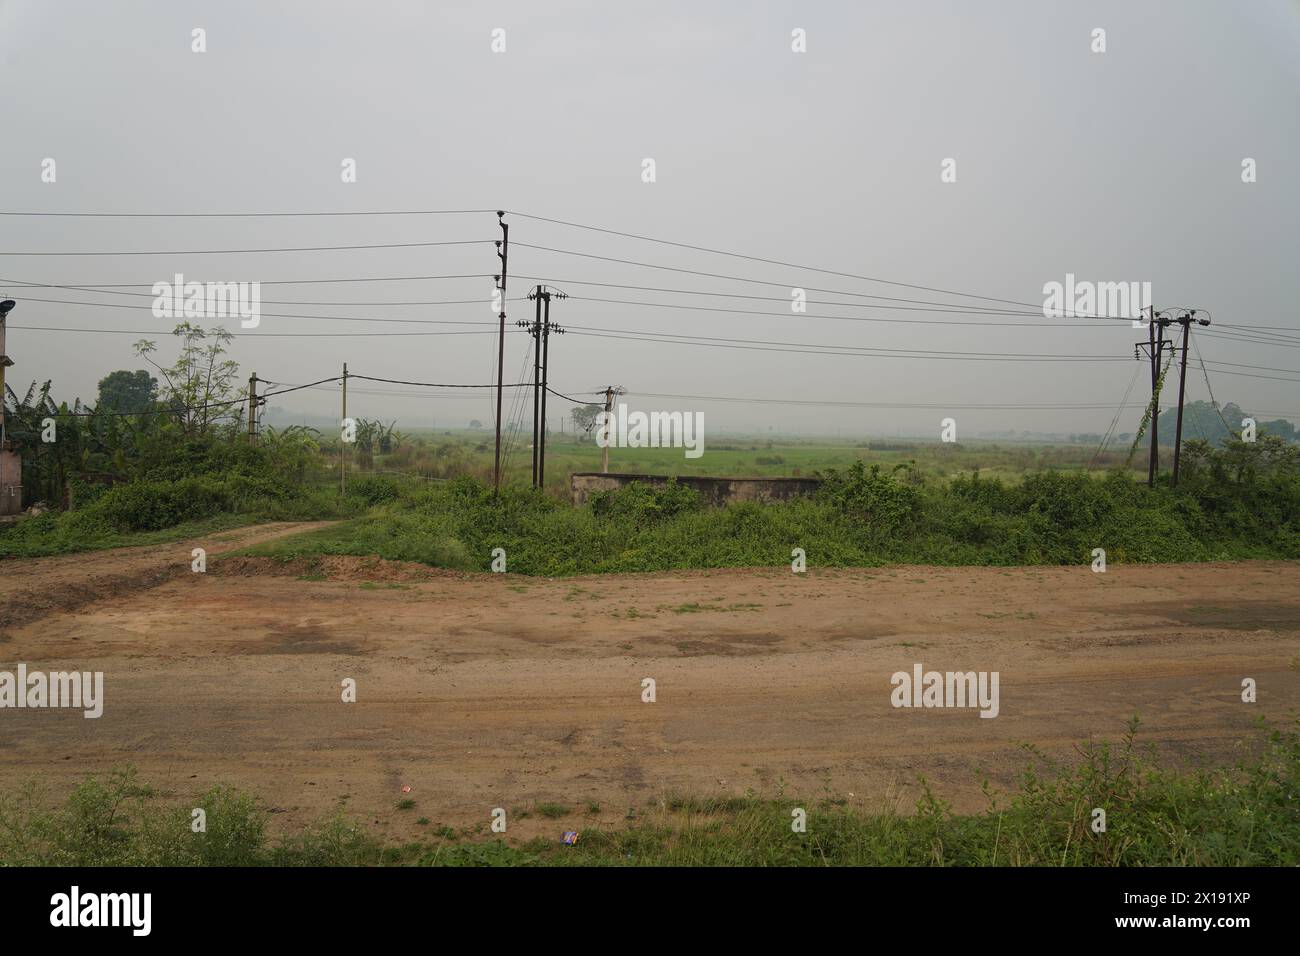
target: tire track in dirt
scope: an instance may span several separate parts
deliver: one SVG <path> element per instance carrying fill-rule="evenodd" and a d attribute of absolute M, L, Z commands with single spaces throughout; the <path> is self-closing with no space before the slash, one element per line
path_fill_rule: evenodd
<path fill-rule="evenodd" d="M 155 588 L 183 573 L 189 572 L 192 548 L 202 547 L 210 556 L 318 528 L 333 522 L 277 522 L 227 530 L 188 540 L 31 559 L 6 559 L 0 562 L 0 643 L 8 639 L 8 630 L 40 620 L 53 613 L 77 611 L 100 600 Z"/>

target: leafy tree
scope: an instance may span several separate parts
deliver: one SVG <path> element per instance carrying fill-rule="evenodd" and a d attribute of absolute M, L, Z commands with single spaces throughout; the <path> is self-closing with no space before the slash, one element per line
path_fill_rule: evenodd
<path fill-rule="evenodd" d="M 595 426 L 597 415 L 604 410 L 604 406 L 600 404 L 588 404 L 572 408 L 571 416 L 575 426 L 575 432 L 579 430 L 589 434 Z"/>
<path fill-rule="evenodd" d="M 135 352 L 156 368 L 165 380 L 164 401 L 181 423 L 186 436 L 206 436 L 221 425 L 237 425 L 241 417 L 243 393 L 236 380 L 238 363 L 223 357 L 233 336 L 221 327 L 207 330 L 187 322 L 176 325 L 173 333 L 181 342 L 180 354 L 172 366 L 164 368 L 150 357 L 158 348 L 152 340 L 141 340 L 134 345 Z"/>
<path fill-rule="evenodd" d="M 1295 442 L 1300 441 L 1300 436 L 1294 424 L 1286 420 L 1279 419 L 1259 423 L 1259 431 L 1282 439 L 1288 442 Z"/>
<path fill-rule="evenodd" d="M 130 371 L 118 370 L 101 379 L 98 384 L 98 408 L 119 412 L 141 412 L 150 409 L 157 397 L 157 380 L 145 370 Z"/>

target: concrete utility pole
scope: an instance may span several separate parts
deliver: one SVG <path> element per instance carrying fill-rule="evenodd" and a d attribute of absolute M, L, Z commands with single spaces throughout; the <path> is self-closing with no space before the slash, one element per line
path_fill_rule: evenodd
<path fill-rule="evenodd" d="M 543 286 L 538 285 L 532 295 L 535 301 L 536 318 L 530 332 L 534 340 L 533 418 L 532 433 L 532 453 L 531 488 L 538 487 L 538 458 L 540 445 L 538 437 L 541 376 L 541 339 Z"/>
<path fill-rule="evenodd" d="M 547 292 L 544 296 L 542 343 L 542 371 L 541 394 L 540 429 L 539 435 L 540 443 L 538 462 L 537 487 L 544 489 L 544 465 L 546 438 L 546 408 L 548 377 L 547 360 L 550 328 L 549 315 L 551 295 Z"/>
<path fill-rule="evenodd" d="M 528 296 L 536 302 L 537 317 L 531 325 L 521 320 L 517 325 L 528 328 L 534 339 L 534 357 L 533 464 L 532 487 L 536 489 L 543 486 L 544 478 L 545 431 L 545 410 L 548 381 L 547 368 L 549 334 L 563 334 L 563 329 L 549 322 L 549 309 L 552 298 L 566 299 L 568 294 L 539 285 Z"/>
<path fill-rule="evenodd" d="M 258 379 L 255 371 L 250 377 L 249 381 L 248 400 L 248 420 L 247 424 L 249 441 L 254 444 L 256 440 L 256 413 L 255 411 L 257 402 L 256 387 Z"/>
<path fill-rule="evenodd" d="M 497 214 L 503 238 L 496 242 L 498 257 L 501 263 L 501 271 L 497 285 L 500 293 L 498 362 L 497 373 L 497 393 L 495 430 L 494 496 L 499 494 L 501 465 L 501 438 L 506 308 L 506 293 L 508 273 L 508 224 L 503 222 L 504 210 L 498 210 Z"/>
<path fill-rule="evenodd" d="M 340 485 L 341 493 L 346 493 L 346 442 L 342 440 L 342 430 L 345 426 L 347 415 L 347 386 L 348 374 L 346 361 L 343 365 L 342 386 L 342 414 L 340 440 Z"/>
<path fill-rule="evenodd" d="M 1148 485 L 1154 487 L 1158 475 L 1159 463 L 1158 427 L 1159 409 L 1160 368 L 1165 341 L 1163 333 L 1164 327 L 1170 323 L 1168 316 L 1157 312 L 1153 305 L 1148 307 L 1150 319 L 1146 348 L 1151 364 L 1152 405 L 1150 427 L 1150 448 Z"/>
<path fill-rule="evenodd" d="M 1153 488 L 1158 471 L 1158 430 L 1159 404 L 1157 390 L 1161 350 L 1163 345 L 1163 329 L 1158 323 L 1153 305 L 1152 304 L 1149 330 L 1151 362 L 1152 410 L 1150 429 L 1150 447 L 1148 484 Z"/>
<path fill-rule="evenodd" d="M 5 396 L 5 368 L 13 364 L 12 360 L 7 357 L 5 346 L 5 325 L 8 313 L 17 305 L 14 300 L 7 299 L 0 302 L 0 450 L 3 450 L 6 439 L 4 402 Z"/>
<path fill-rule="evenodd" d="M 1179 477 L 1185 389 L 1185 380 L 1190 329 L 1193 320 L 1206 327 L 1211 323 L 1209 318 L 1196 319 L 1197 310 L 1189 310 L 1176 320 L 1183 326 L 1182 348 L 1175 444 L 1172 478 L 1172 486 L 1177 488 Z"/>
<path fill-rule="evenodd" d="M 10 449 L 6 431 L 4 402 L 6 393 L 5 384 L 5 368 L 13 364 L 6 352 L 5 337 L 5 326 L 7 315 L 16 305 L 14 300 L 6 299 L 0 302 L 0 515 L 18 514 L 21 510 L 22 497 L 21 456 Z"/>
<path fill-rule="evenodd" d="M 604 410 L 606 414 L 604 420 L 605 424 L 603 430 L 604 446 L 602 450 L 602 473 L 609 473 L 609 456 L 611 417 L 615 397 L 624 395 L 626 391 L 622 386 L 606 386 Z"/>
<path fill-rule="evenodd" d="M 614 386 L 607 386 L 605 393 L 604 418 L 602 458 L 602 473 L 609 473 L 609 443 L 610 417 L 614 393 Z"/>

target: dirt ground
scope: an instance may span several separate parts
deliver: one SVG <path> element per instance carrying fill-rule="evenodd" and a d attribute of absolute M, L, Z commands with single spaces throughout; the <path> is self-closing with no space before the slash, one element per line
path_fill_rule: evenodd
<path fill-rule="evenodd" d="M 1091 568 L 894 568 L 838 571 L 740 570 L 550 579 L 440 572 L 417 566 L 338 557 L 316 567 L 231 557 L 191 574 L 190 548 L 202 544 L 210 554 L 312 527 L 295 523 L 229 532 L 201 542 L 0 564 L 0 669 L 104 671 L 105 714 L 95 721 L 69 710 L 0 710 L 0 790 L 38 776 L 55 800 L 86 773 L 133 763 L 145 781 L 184 800 L 219 782 L 255 791 L 284 826 L 311 822 L 342 805 L 382 836 L 407 840 L 439 826 L 486 824 L 495 806 L 510 810 L 511 838 L 621 823 L 628 813 L 676 793 L 840 798 L 869 809 L 894 801 L 910 809 L 921 773 L 959 810 L 981 809 L 981 773 L 1004 790 L 1024 765 L 1023 742 L 1063 758 L 1083 739 L 1117 739 L 1134 712 L 1164 760 L 1222 766 L 1241 756 L 1257 716 L 1281 719 L 1300 710 L 1300 564 L 1283 562 Z M 982 720 L 974 709 L 894 709 L 889 676 L 916 663 L 930 669 L 1000 672 L 1000 715 Z M 555 819 L 519 816 L 541 802 L 571 808 Z M 1258 703 L 1242 703 L 1241 684 L 1248 676 L 1258 683 Z M 642 702 L 642 678 L 656 681 L 656 702 Z M 356 680 L 357 702 L 341 701 L 344 679 Z"/>

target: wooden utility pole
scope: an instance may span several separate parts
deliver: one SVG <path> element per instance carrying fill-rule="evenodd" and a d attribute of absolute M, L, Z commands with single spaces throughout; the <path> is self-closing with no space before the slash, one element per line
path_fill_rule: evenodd
<path fill-rule="evenodd" d="M 347 385 L 348 375 L 347 364 L 346 361 L 343 365 L 342 386 L 342 414 L 340 440 L 340 485 L 341 493 L 346 493 L 346 452 L 347 442 L 343 440 L 343 433 L 346 429 L 347 413 Z"/>
<path fill-rule="evenodd" d="M 494 496 L 499 494 L 501 471 L 501 438 L 505 331 L 506 317 L 506 292 L 508 272 L 508 224 L 503 222 L 504 210 L 498 210 L 497 214 L 503 238 L 496 242 L 498 257 L 501 263 L 501 271 L 497 287 L 500 293 L 498 362 L 497 373 L 497 394 L 495 426 Z"/>
<path fill-rule="evenodd" d="M 250 377 L 249 381 L 248 398 L 248 420 L 247 424 L 249 441 L 254 444 L 256 440 L 256 406 L 257 402 L 256 387 L 258 379 L 255 371 Z"/>

